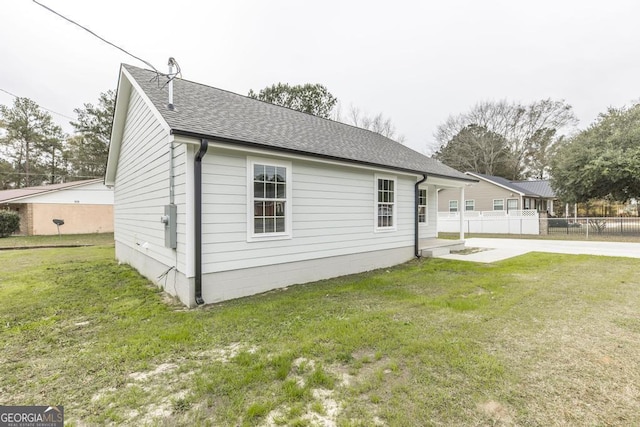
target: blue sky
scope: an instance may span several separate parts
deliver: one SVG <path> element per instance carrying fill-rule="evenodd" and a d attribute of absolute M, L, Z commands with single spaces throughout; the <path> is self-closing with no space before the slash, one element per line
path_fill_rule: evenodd
<path fill-rule="evenodd" d="M 343 110 L 353 105 L 369 113 L 390 116 L 409 147 L 425 153 L 433 148 L 435 128 L 450 115 L 465 112 L 479 101 L 504 99 L 526 103 L 545 98 L 562 99 L 572 105 L 583 129 L 608 107 L 628 105 L 640 97 L 640 24 L 640 1 L 540 1 L 532 2 L 455 0 L 451 1 L 327 1 L 312 3 L 296 1 L 178 1 L 149 0 L 121 1 L 40 0 L 43 3 L 147 61 L 163 72 L 170 55 L 180 63 L 184 78 L 243 94 L 279 82 L 324 84 L 341 102 Z M 0 89 L 31 98 L 43 106 L 67 116 L 74 116 L 73 109 L 87 102 L 96 102 L 100 92 L 117 86 L 119 64 L 124 62 L 139 66 L 145 65 L 106 44 L 28 0 L 7 0 L 2 5 L 3 22 L 0 26 Z M 67 118 L 54 114 L 54 118 L 70 132 Z M 0 104 L 11 104 L 12 97 L 0 91 Z"/>

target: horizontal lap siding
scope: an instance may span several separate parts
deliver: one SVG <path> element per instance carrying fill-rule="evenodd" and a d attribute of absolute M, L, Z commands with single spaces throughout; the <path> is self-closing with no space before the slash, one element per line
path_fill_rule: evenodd
<path fill-rule="evenodd" d="M 185 144 L 174 144 L 173 156 L 174 156 L 173 164 L 174 186 L 174 202 L 177 206 L 177 240 L 178 270 L 182 272 L 186 272 L 186 258 L 187 246 L 192 240 L 192 238 L 187 239 L 187 222 L 186 207 L 187 199 L 186 195 L 187 189 L 187 183 L 186 168 L 191 166 L 187 164 L 187 157 L 186 153 L 187 147 Z"/>
<path fill-rule="evenodd" d="M 414 177 L 397 176 L 397 232 L 374 232 L 374 196 L 375 172 L 298 160 L 292 160 L 293 226 L 293 239 L 247 242 L 247 185 L 246 156 L 220 150 L 211 150 L 205 157 L 203 171 L 203 272 L 207 273 L 345 255 L 411 246 L 413 242 L 414 218 Z"/>
<path fill-rule="evenodd" d="M 480 180 L 481 181 L 465 188 L 464 200 L 474 200 L 474 211 L 489 211 L 493 210 L 493 199 L 500 199 L 504 200 L 504 207 L 506 211 L 507 199 L 518 199 L 518 209 L 522 209 L 520 206 L 520 195 L 503 188 L 497 185 Z M 460 200 L 460 189 L 445 189 L 440 192 L 439 197 L 439 210 L 445 212 L 449 212 L 449 200 Z M 464 210 L 464 205 L 460 208 Z"/>
<path fill-rule="evenodd" d="M 169 151 L 168 136 L 158 120 L 137 93 L 132 90 L 123 137 L 114 190 L 115 205 L 114 210 L 115 234 L 116 240 L 167 265 L 175 265 L 175 253 L 164 246 L 164 225 L 159 221 L 164 212 L 164 205 L 169 204 Z"/>

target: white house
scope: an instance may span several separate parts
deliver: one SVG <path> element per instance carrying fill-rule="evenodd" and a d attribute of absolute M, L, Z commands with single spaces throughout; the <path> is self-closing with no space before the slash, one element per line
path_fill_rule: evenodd
<path fill-rule="evenodd" d="M 114 121 L 105 184 L 114 186 L 116 259 L 129 264 L 189 306 L 240 297 L 290 285 L 394 265 L 421 255 L 422 245 L 436 237 L 436 193 L 439 188 L 462 188 L 474 179 L 376 133 L 274 105 L 179 78 L 168 84 L 166 76 L 124 64 L 120 72 Z"/>

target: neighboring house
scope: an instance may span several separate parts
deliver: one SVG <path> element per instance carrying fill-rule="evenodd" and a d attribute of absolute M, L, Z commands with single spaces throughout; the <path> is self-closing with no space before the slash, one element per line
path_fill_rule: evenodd
<path fill-rule="evenodd" d="M 394 265 L 421 255 L 421 242 L 437 236 L 436 192 L 442 188 L 462 188 L 474 179 L 376 133 L 274 105 L 179 78 L 168 84 L 164 75 L 123 64 L 120 74 L 105 183 L 114 187 L 116 259 L 131 265 L 189 306 L 245 296 L 291 285 Z M 168 93 L 175 94 L 170 103 Z"/>
<path fill-rule="evenodd" d="M 0 209 L 6 209 L 16 211 L 20 214 L 20 229 L 18 234 L 25 235 L 50 235 L 58 233 L 58 226 L 54 224 L 53 219 L 60 219 L 65 222 L 59 229 L 61 234 L 102 233 L 113 232 L 113 190 L 105 186 L 102 179 L 88 180 L 17 189 L 12 189 L 0 191 Z"/>
<path fill-rule="evenodd" d="M 504 211 L 533 209 L 542 212 L 548 212 L 550 216 L 554 214 L 554 202 L 557 198 L 548 180 L 522 181 L 511 181 L 501 177 L 465 172 L 470 177 L 476 178 L 479 182 L 465 189 L 464 207 L 458 199 L 458 192 L 450 189 L 441 190 L 438 195 L 438 212 L 457 212 L 463 209 L 467 211 Z"/>

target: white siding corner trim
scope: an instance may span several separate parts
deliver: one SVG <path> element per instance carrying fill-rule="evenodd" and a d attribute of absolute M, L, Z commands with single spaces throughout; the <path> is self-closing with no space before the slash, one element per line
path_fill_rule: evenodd
<path fill-rule="evenodd" d="M 281 160 L 248 156 L 246 164 L 247 186 L 247 242 L 251 242 L 292 239 L 293 235 L 292 230 L 293 221 L 292 220 L 293 205 L 292 188 L 292 162 Z M 274 231 L 256 232 L 255 225 L 256 218 L 255 215 L 256 210 L 255 203 L 261 201 L 266 201 L 273 200 L 269 203 L 284 203 L 284 231 Z M 284 199 L 278 191 L 278 187 L 282 183 L 270 182 L 265 183 L 265 193 L 267 192 L 266 187 L 270 185 L 274 186 L 274 193 L 270 198 L 266 193 L 261 196 L 255 193 L 254 167 L 264 166 L 274 168 L 278 170 L 285 169 L 285 192 Z M 272 209 L 275 211 L 276 207 L 272 205 Z M 264 211 L 263 216 L 268 215 Z M 277 223 L 277 217 L 273 220 Z M 265 211 L 267 207 L 262 207 Z"/>

